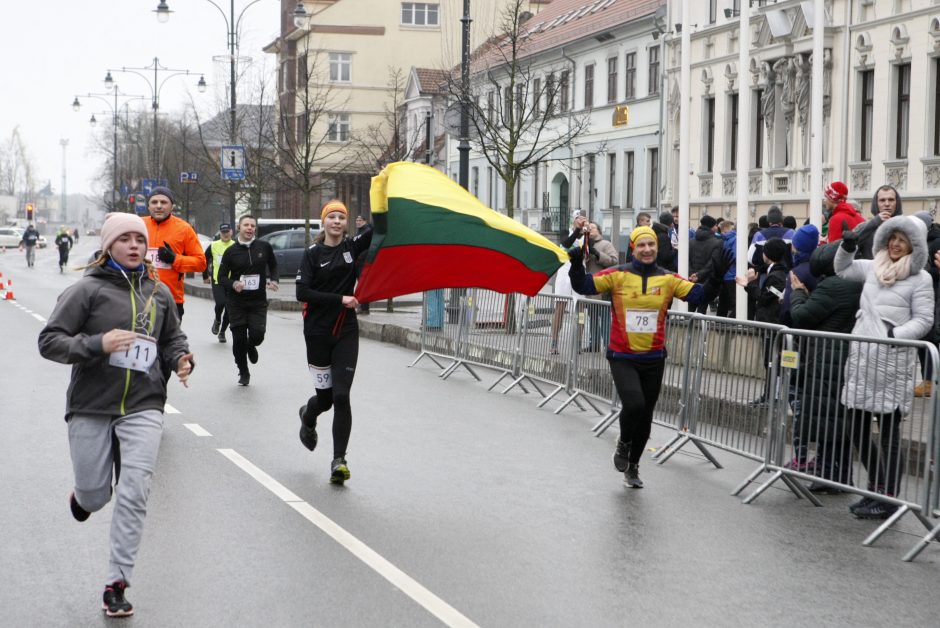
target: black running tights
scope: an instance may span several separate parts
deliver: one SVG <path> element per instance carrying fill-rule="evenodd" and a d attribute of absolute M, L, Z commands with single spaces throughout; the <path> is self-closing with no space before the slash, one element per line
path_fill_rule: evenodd
<path fill-rule="evenodd" d="M 630 443 L 629 463 L 638 464 L 650 436 L 653 412 L 660 393 L 664 372 L 665 358 L 647 361 L 615 359 L 608 359 L 615 387 L 622 404 L 622 409 L 619 416 L 620 432 L 620 440 L 625 443 Z"/>
<path fill-rule="evenodd" d="M 332 408 L 334 413 L 332 426 L 334 458 L 345 456 L 350 436 L 352 419 L 351 413 L 350 392 L 358 359 L 359 338 L 357 329 L 342 330 L 339 336 L 313 335 L 305 335 L 308 365 L 321 367 L 330 366 L 332 382 L 332 388 L 317 389 L 315 395 L 309 398 L 304 419 L 308 425 L 315 425 L 320 414 Z"/>

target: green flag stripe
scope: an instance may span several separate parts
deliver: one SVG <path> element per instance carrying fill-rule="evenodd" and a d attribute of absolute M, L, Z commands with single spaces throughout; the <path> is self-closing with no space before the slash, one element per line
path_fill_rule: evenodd
<path fill-rule="evenodd" d="M 558 254 L 545 248 L 536 246 L 516 235 L 492 227 L 476 216 L 451 211 L 445 208 L 428 205 L 406 198 L 388 198 L 387 231 L 382 239 L 381 248 L 414 245 L 457 245 L 474 246 L 494 250 L 516 259 L 532 270 L 550 275 L 559 267 Z"/>

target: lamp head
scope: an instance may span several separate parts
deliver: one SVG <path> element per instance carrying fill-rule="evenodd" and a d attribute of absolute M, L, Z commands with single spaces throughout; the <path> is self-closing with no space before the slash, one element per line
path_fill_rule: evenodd
<path fill-rule="evenodd" d="M 166 23 L 169 19 L 171 11 L 168 6 L 167 2 L 165 0 L 161 0 L 158 4 L 157 8 L 153 11 L 157 14 L 158 23 Z"/>
<path fill-rule="evenodd" d="M 114 81 L 110 71 L 108 71 L 104 80 L 104 85 L 106 90 L 109 91 L 114 87 Z"/>
<path fill-rule="evenodd" d="M 307 12 L 302 1 L 298 1 L 297 5 L 293 13 L 293 22 L 295 27 L 299 29 L 308 29 L 311 17 Z"/>
<path fill-rule="evenodd" d="M 95 116 L 93 113 L 89 121 L 89 124 L 93 127 L 95 127 L 97 125 L 97 121 Z"/>
<path fill-rule="evenodd" d="M 79 111 L 81 105 L 79 100 L 76 96 L 72 104 L 73 111 Z"/>
<path fill-rule="evenodd" d="M 207 84 L 204 78 L 204 76 L 200 76 L 200 78 L 197 84 L 197 88 L 200 93 L 204 93 L 205 92 L 207 88 Z"/>

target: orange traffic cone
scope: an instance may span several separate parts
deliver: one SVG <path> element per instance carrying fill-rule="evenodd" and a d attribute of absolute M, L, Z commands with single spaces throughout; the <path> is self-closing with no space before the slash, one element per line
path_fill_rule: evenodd
<path fill-rule="evenodd" d="M 6 293 L 6 300 L 14 300 L 14 294 L 12 290 L 8 290 Z"/>

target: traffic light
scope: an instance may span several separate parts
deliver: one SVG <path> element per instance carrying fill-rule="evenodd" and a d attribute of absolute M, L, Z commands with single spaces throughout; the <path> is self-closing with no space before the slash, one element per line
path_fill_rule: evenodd
<path fill-rule="evenodd" d="M 132 194 L 128 195 L 128 206 L 130 207 L 134 207 L 136 203 L 136 196 L 135 194 Z"/>
<path fill-rule="evenodd" d="M 26 203 L 25 207 L 26 209 L 26 218 L 28 222 L 33 221 L 34 215 L 34 203 Z"/>

